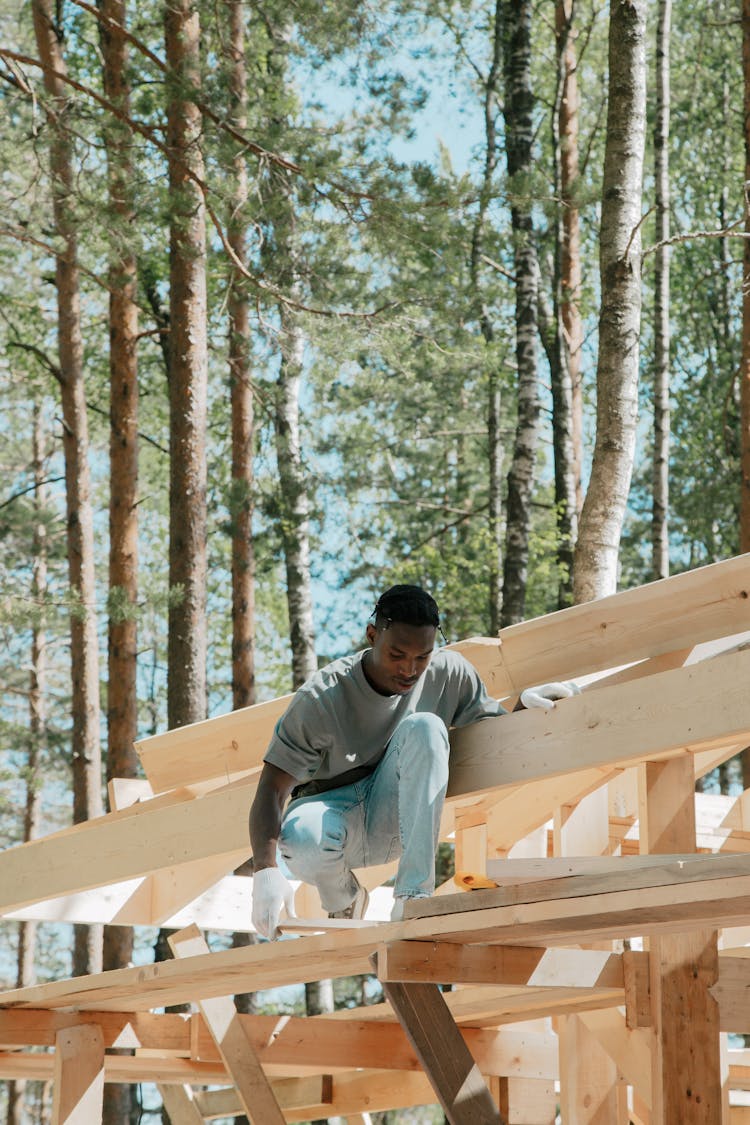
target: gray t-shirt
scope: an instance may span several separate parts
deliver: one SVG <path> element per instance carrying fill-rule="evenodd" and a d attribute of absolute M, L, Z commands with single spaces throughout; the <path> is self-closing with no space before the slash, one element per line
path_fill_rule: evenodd
<path fill-rule="evenodd" d="M 407 695 L 384 696 L 373 689 L 367 680 L 362 667 L 363 651 L 334 661 L 317 672 L 297 691 L 288 708 L 277 724 L 264 760 L 284 770 L 301 783 L 292 794 L 297 797 L 352 783 L 372 772 L 382 757 L 398 725 L 405 717 L 418 712 L 434 713 L 449 726 L 464 726 L 481 719 L 506 713 L 501 705 L 488 697 L 482 681 L 470 663 L 457 652 L 441 649 L 434 654 L 426 670 Z"/>

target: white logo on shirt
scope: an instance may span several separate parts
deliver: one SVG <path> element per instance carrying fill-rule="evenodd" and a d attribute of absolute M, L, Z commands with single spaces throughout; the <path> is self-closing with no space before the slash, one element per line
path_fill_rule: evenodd
<path fill-rule="evenodd" d="M 347 761 L 352 762 L 356 761 L 356 754 L 346 754 L 345 756 Z"/>

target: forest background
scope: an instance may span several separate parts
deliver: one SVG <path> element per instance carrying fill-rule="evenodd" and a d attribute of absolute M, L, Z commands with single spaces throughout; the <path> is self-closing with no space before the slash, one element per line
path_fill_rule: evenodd
<path fill-rule="evenodd" d="M 102 812 L 107 778 L 138 775 L 132 740 L 286 692 L 326 661 L 357 648 L 378 593 L 393 581 L 420 582 L 436 595 L 448 639 L 496 634 L 502 626 L 750 549 L 750 309 L 747 294 L 750 7 L 739 0 L 495 0 L 279 3 L 97 0 L 0 0 L 0 428 L 0 613 L 2 682 L 0 832 L 4 846 Z M 163 955 L 162 934 L 2 925 L 0 971 L 7 986 Z M 45 1091 L 0 1085 L 7 1122 L 45 1120 Z M 108 1087 L 108 1121 L 140 1120 L 159 1106 L 125 1091 Z M 740 766 L 715 779 L 727 787 Z"/>

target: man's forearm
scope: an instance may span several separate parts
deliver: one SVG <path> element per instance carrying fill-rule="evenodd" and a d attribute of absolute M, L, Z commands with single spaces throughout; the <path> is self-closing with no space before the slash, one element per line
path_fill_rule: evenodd
<path fill-rule="evenodd" d="M 276 866 L 276 850 L 281 828 L 282 812 L 276 801 L 272 798 L 260 801 L 260 791 L 253 804 L 250 814 L 250 836 L 253 855 L 253 862 L 254 870 L 258 871 L 266 867 Z"/>

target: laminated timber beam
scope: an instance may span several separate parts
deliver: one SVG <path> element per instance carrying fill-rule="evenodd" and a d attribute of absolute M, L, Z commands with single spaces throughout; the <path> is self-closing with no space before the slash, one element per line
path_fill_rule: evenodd
<path fill-rule="evenodd" d="M 54 1087 L 51 1125 L 90 1125 L 101 1120 L 102 1114 L 104 1082 L 104 1041 L 100 1029 L 94 1025 L 63 1029 L 57 1034 L 54 1058 Z"/>
<path fill-rule="evenodd" d="M 506 1119 L 502 1117 L 478 1066 L 467 1047 L 437 985 L 429 984 L 404 984 L 384 982 L 382 987 L 386 998 L 395 1012 L 442 1106 L 450 1125 L 507 1125 Z M 372 958 L 377 972 L 377 957 Z"/>
<path fill-rule="evenodd" d="M 508 697 L 533 683 L 563 679 L 692 648 L 698 643 L 750 629 L 750 556 L 745 555 L 503 629 L 499 638 L 474 638 L 449 646 L 464 654 L 484 679 L 490 694 L 497 698 Z M 142 765 L 155 793 L 216 777 L 228 780 L 260 765 L 275 723 L 292 697 L 287 696 L 136 742 Z"/>
<path fill-rule="evenodd" d="M 285 1117 L 256 1053 L 255 1049 L 239 1019 L 234 1002 L 230 996 L 199 1000 L 198 1005 L 239 1096 L 245 1114 L 252 1125 L 285 1125 Z M 168 943 L 175 958 L 180 959 L 209 954 L 208 946 L 197 927 L 192 926 L 168 937 Z"/>
<path fill-rule="evenodd" d="M 489 719 L 451 732 L 451 764 L 448 794 L 455 796 L 476 793 L 606 765 L 623 767 L 659 757 L 733 746 L 750 738 L 750 700 L 746 688 L 750 673 L 750 650 L 725 655 L 704 663 L 663 672 L 641 680 L 602 689 L 561 701 L 554 710 L 523 711 Z"/>
<path fill-rule="evenodd" d="M 592 769 L 615 768 L 620 765 L 726 746 L 728 755 L 740 741 L 750 742 L 750 697 L 745 689 L 750 676 L 750 650 L 725 656 L 707 663 L 658 674 L 640 682 L 611 687 L 566 700 L 552 711 L 531 710 L 488 720 L 452 733 L 450 794 L 457 797 Z M 248 854 L 247 815 L 257 782 L 252 777 L 187 801 L 150 801 L 0 853 L 0 915 L 40 901 L 154 873 L 160 870 L 224 855 L 230 865 Z"/>
<path fill-rule="evenodd" d="M 501 696 L 517 693 L 527 686 L 548 680 L 571 679 L 579 675 L 653 657 L 750 629 L 750 555 L 743 555 L 502 629 L 499 639 L 471 639 L 454 646 L 474 662 L 492 695 Z M 476 651 L 481 644 L 486 649 L 483 663 Z"/>
<path fill-rule="evenodd" d="M 2 995 L 3 1007 L 74 1007 L 80 1010 L 137 1011 L 192 1000 L 370 971 L 368 958 L 380 943 L 404 939 L 434 940 L 436 934 L 446 942 L 521 945 L 565 945 L 660 933 L 679 933 L 708 924 L 719 927 L 750 923 L 748 884 L 750 857 L 721 854 L 670 863 L 636 872 L 576 877 L 414 901 L 403 922 L 347 926 L 338 932 L 190 957 L 181 962 L 162 962 L 15 990 Z"/>
<path fill-rule="evenodd" d="M 389 1008 L 387 1020 L 347 1019 L 345 1033 L 340 1020 L 326 1017 L 237 1016 L 243 1033 L 271 1077 L 355 1069 L 413 1071 L 420 1067 L 416 1056 Z M 482 1071 L 517 1078 L 554 1078 L 557 1071 L 557 1056 L 551 1036 L 506 1029 L 462 1027 L 462 1035 Z M 57 1027 L 91 1026 L 96 1018 L 107 1047 L 124 1039 L 111 1033 L 126 1020 L 106 1012 L 91 1012 L 89 1021 L 81 1014 L 39 1011 L 4 1012 L 0 1025 L 0 1046 L 6 1049 L 21 1046 L 54 1046 Z M 151 1016 L 150 1034 L 139 1036 L 137 1050 L 148 1051 L 148 1065 L 158 1053 L 165 1057 L 187 1056 L 196 1062 L 216 1065 L 223 1060 L 203 1018 L 197 1015 L 181 1020 L 181 1035 L 176 1035 L 168 1022 L 180 1016 Z M 6 1078 L 13 1059 L 3 1056 Z M 167 1022 L 163 1035 L 160 1031 L 160 1019 Z M 133 1060 L 133 1072 L 137 1072 L 137 1060 Z M 133 1036 L 126 1041 L 133 1045 Z"/>
<path fill-rule="evenodd" d="M 710 989 L 719 980 L 718 934 L 709 915 L 704 925 L 683 933 L 653 935 L 649 943 L 650 994 L 653 1029 L 651 1059 L 651 1116 L 653 1125 L 721 1125 L 724 1116 L 724 1092 L 722 1088 L 719 1009 Z M 696 836 L 693 772 L 684 758 L 663 762 L 649 762 L 641 768 L 639 804 L 642 846 L 651 854 L 694 848 Z"/>

